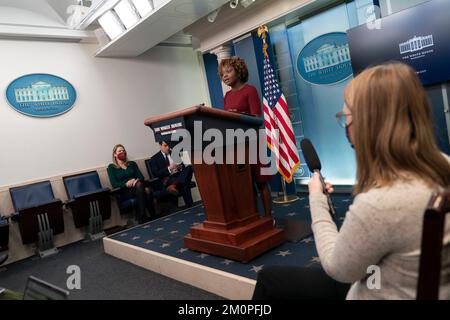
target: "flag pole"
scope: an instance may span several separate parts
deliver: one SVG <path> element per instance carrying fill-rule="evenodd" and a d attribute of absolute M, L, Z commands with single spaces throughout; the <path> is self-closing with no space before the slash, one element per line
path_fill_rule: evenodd
<path fill-rule="evenodd" d="M 274 199 L 273 200 L 274 203 L 281 204 L 285 204 L 292 203 L 300 199 L 299 198 L 299 197 L 295 195 L 287 195 L 286 184 L 285 179 L 282 175 L 281 177 L 281 181 L 283 193 L 283 195 Z M 257 32 L 258 36 L 262 39 L 263 43 L 263 53 L 266 58 L 268 58 L 268 45 L 266 41 L 266 34 L 268 31 L 268 27 L 265 25 L 263 25 L 258 28 Z"/>
<path fill-rule="evenodd" d="M 300 199 L 299 198 L 299 197 L 295 195 L 287 195 L 286 184 L 285 180 L 283 176 L 281 176 L 282 187 L 283 191 L 283 195 L 273 199 L 273 202 L 277 204 L 285 204 L 292 203 Z"/>

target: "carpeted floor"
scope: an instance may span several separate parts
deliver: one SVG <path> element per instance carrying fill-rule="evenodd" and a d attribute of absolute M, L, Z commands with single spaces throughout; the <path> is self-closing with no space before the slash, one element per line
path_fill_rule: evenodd
<path fill-rule="evenodd" d="M 59 254 L 43 259 L 33 257 L 12 264 L 0 270 L 0 286 L 16 291 L 23 292 L 28 276 L 32 275 L 65 289 L 67 280 L 70 275 L 66 273 L 67 268 L 73 264 L 81 268 L 81 289 L 70 290 L 70 299 L 157 300 L 189 300 L 222 299 L 215 295 L 171 279 L 110 256 L 104 253 L 102 240 L 93 242 L 78 242 L 62 248 Z M 191 226 L 204 220 L 203 205 L 199 206 L 164 217 L 150 223 L 117 233 L 112 238 L 138 246 L 253 279 L 256 279 L 258 271 L 269 265 L 296 265 L 314 267 L 320 267 L 320 261 L 317 256 L 312 236 L 297 242 L 287 242 L 246 264 L 196 252 L 183 248 L 183 237 Z M 302 196 L 301 200 L 289 205 L 275 205 L 273 214 L 276 220 L 287 219 L 310 221 L 309 209 L 307 196 Z M 340 225 L 351 201 L 349 194 L 335 194 L 333 199 L 338 215 L 338 223 Z"/>
<path fill-rule="evenodd" d="M 102 240 L 92 242 L 78 242 L 62 248 L 61 252 L 54 256 L 42 259 L 34 257 L 17 262 L 7 266 L 6 270 L 0 272 L 0 286 L 16 291 L 23 292 L 28 276 L 32 275 L 65 289 L 67 280 L 70 275 L 66 273 L 68 266 L 73 265 L 79 266 L 81 270 L 81 290 L 70 290 L 69 299 L 104 300 L 115 299 L 126 300 L 138 300 L 142 299 L 149 300 L 186 300 L 221 299 L 220 297 L 141 268 L 110 256 L 104 253 Z"/>
<path fill-rule="evenodd" d="M 197 252 L 184 248 L 183 238 L 189 231 L 191 227 L 202 222 L 205 218 L 204 209 L 201 204 L 194 207 L 128 230 L 120 232 L 111 236 L 112 239 L 166 255 L 196 263 L 205 266 L 248 278 L 256 280 L 258 272 L 266 266 L 273 265 L 286 265 L 310 267 L 320 267 L 320 262 L 316 250 L 313 235 L 296 242 L 287 241 L 276 248 L 261 255 L 247 263 L 243 263 L 215 256 Z M 311 221 L 307 196 L 305 194 L 300 200 L 288 205 L 273 204 L 273 216 L 276 221 L 295 220 Z M 344 215 L 351 201 L 349 194 L 335 194 L 332 199 L 336 208 L 338 227 L 342 223 Z"/>

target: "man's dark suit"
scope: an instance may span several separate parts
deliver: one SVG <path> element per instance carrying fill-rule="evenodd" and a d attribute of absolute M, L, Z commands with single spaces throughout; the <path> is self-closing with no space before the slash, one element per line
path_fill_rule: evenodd
<path fill-rule="evenodd" d="M 181 170 L 171 175 L 168 169 L 167 161 L 162 152 L 160 151 L 154 155 L 151 159 L 150 164 L 153 176 L 161 179 L 162 183 L 165 188 L 171 185 L 176 185 L 178 190 L 183 197 L 186 206 L 192 206 L 193 201 L 190 188 L 190 184 L 193 175 L 193 171 L 191 166 L 185 166 L 183 163 Z"/>

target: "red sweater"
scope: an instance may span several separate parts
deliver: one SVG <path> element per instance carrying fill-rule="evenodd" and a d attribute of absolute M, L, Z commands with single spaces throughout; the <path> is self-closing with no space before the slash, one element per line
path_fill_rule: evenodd
<path fill-rule="evenodd" d="M 234 111 L 240 113 L 245 113 L 250 114 L 256 116 L 261 116 L 261 103 L 256 88 L 250 85 L 245 84 L 242 88 L 236 91 L 231 90 L 226 93 L 224 99 L 224 110 L 229 111 Z M 236 110 L 229 110 L 234 109 Z"/>

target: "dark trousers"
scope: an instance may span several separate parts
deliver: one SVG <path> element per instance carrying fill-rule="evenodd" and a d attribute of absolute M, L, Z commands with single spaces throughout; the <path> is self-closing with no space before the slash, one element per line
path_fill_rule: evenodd
<path fill-rule="evenodd" d="M 152 193 L 148 194 L 144 188 L 149 187 L 148 181 L 139 181 L 134 188 L 126 188 L 126 192 L 131 194 L 136 197 L 136 207 L 135 209 L 136 215 L 135 217 L 138 223 L 143 223 L 146 219 L 146 209 L 149 213 L 150 217 L 155 217 L 155 211 L 153 197 Z"/>
<path fill-rule="evenodd" d="M 330 277 L 320 268 L 309 268 L 282 266 L 273 266 L 265 268 L 258 273 L 257 283 L 253 295 L 253 300 L 344 300 L 351 284 L 339 283 Z"/>
<path fill-rule="evenodd" d="M 173 184 L 177 185 L 177 188 L 182 196 L 186 206 L 192 206 L 193 202 L 190 185 L 192 179 L 193 173 L 192 165 L 191 167 L 190 165 L 185 167 L 182 171 L 177 172 L 168 177 L 164 184 L 166 186 L 173 185 Z"/>

